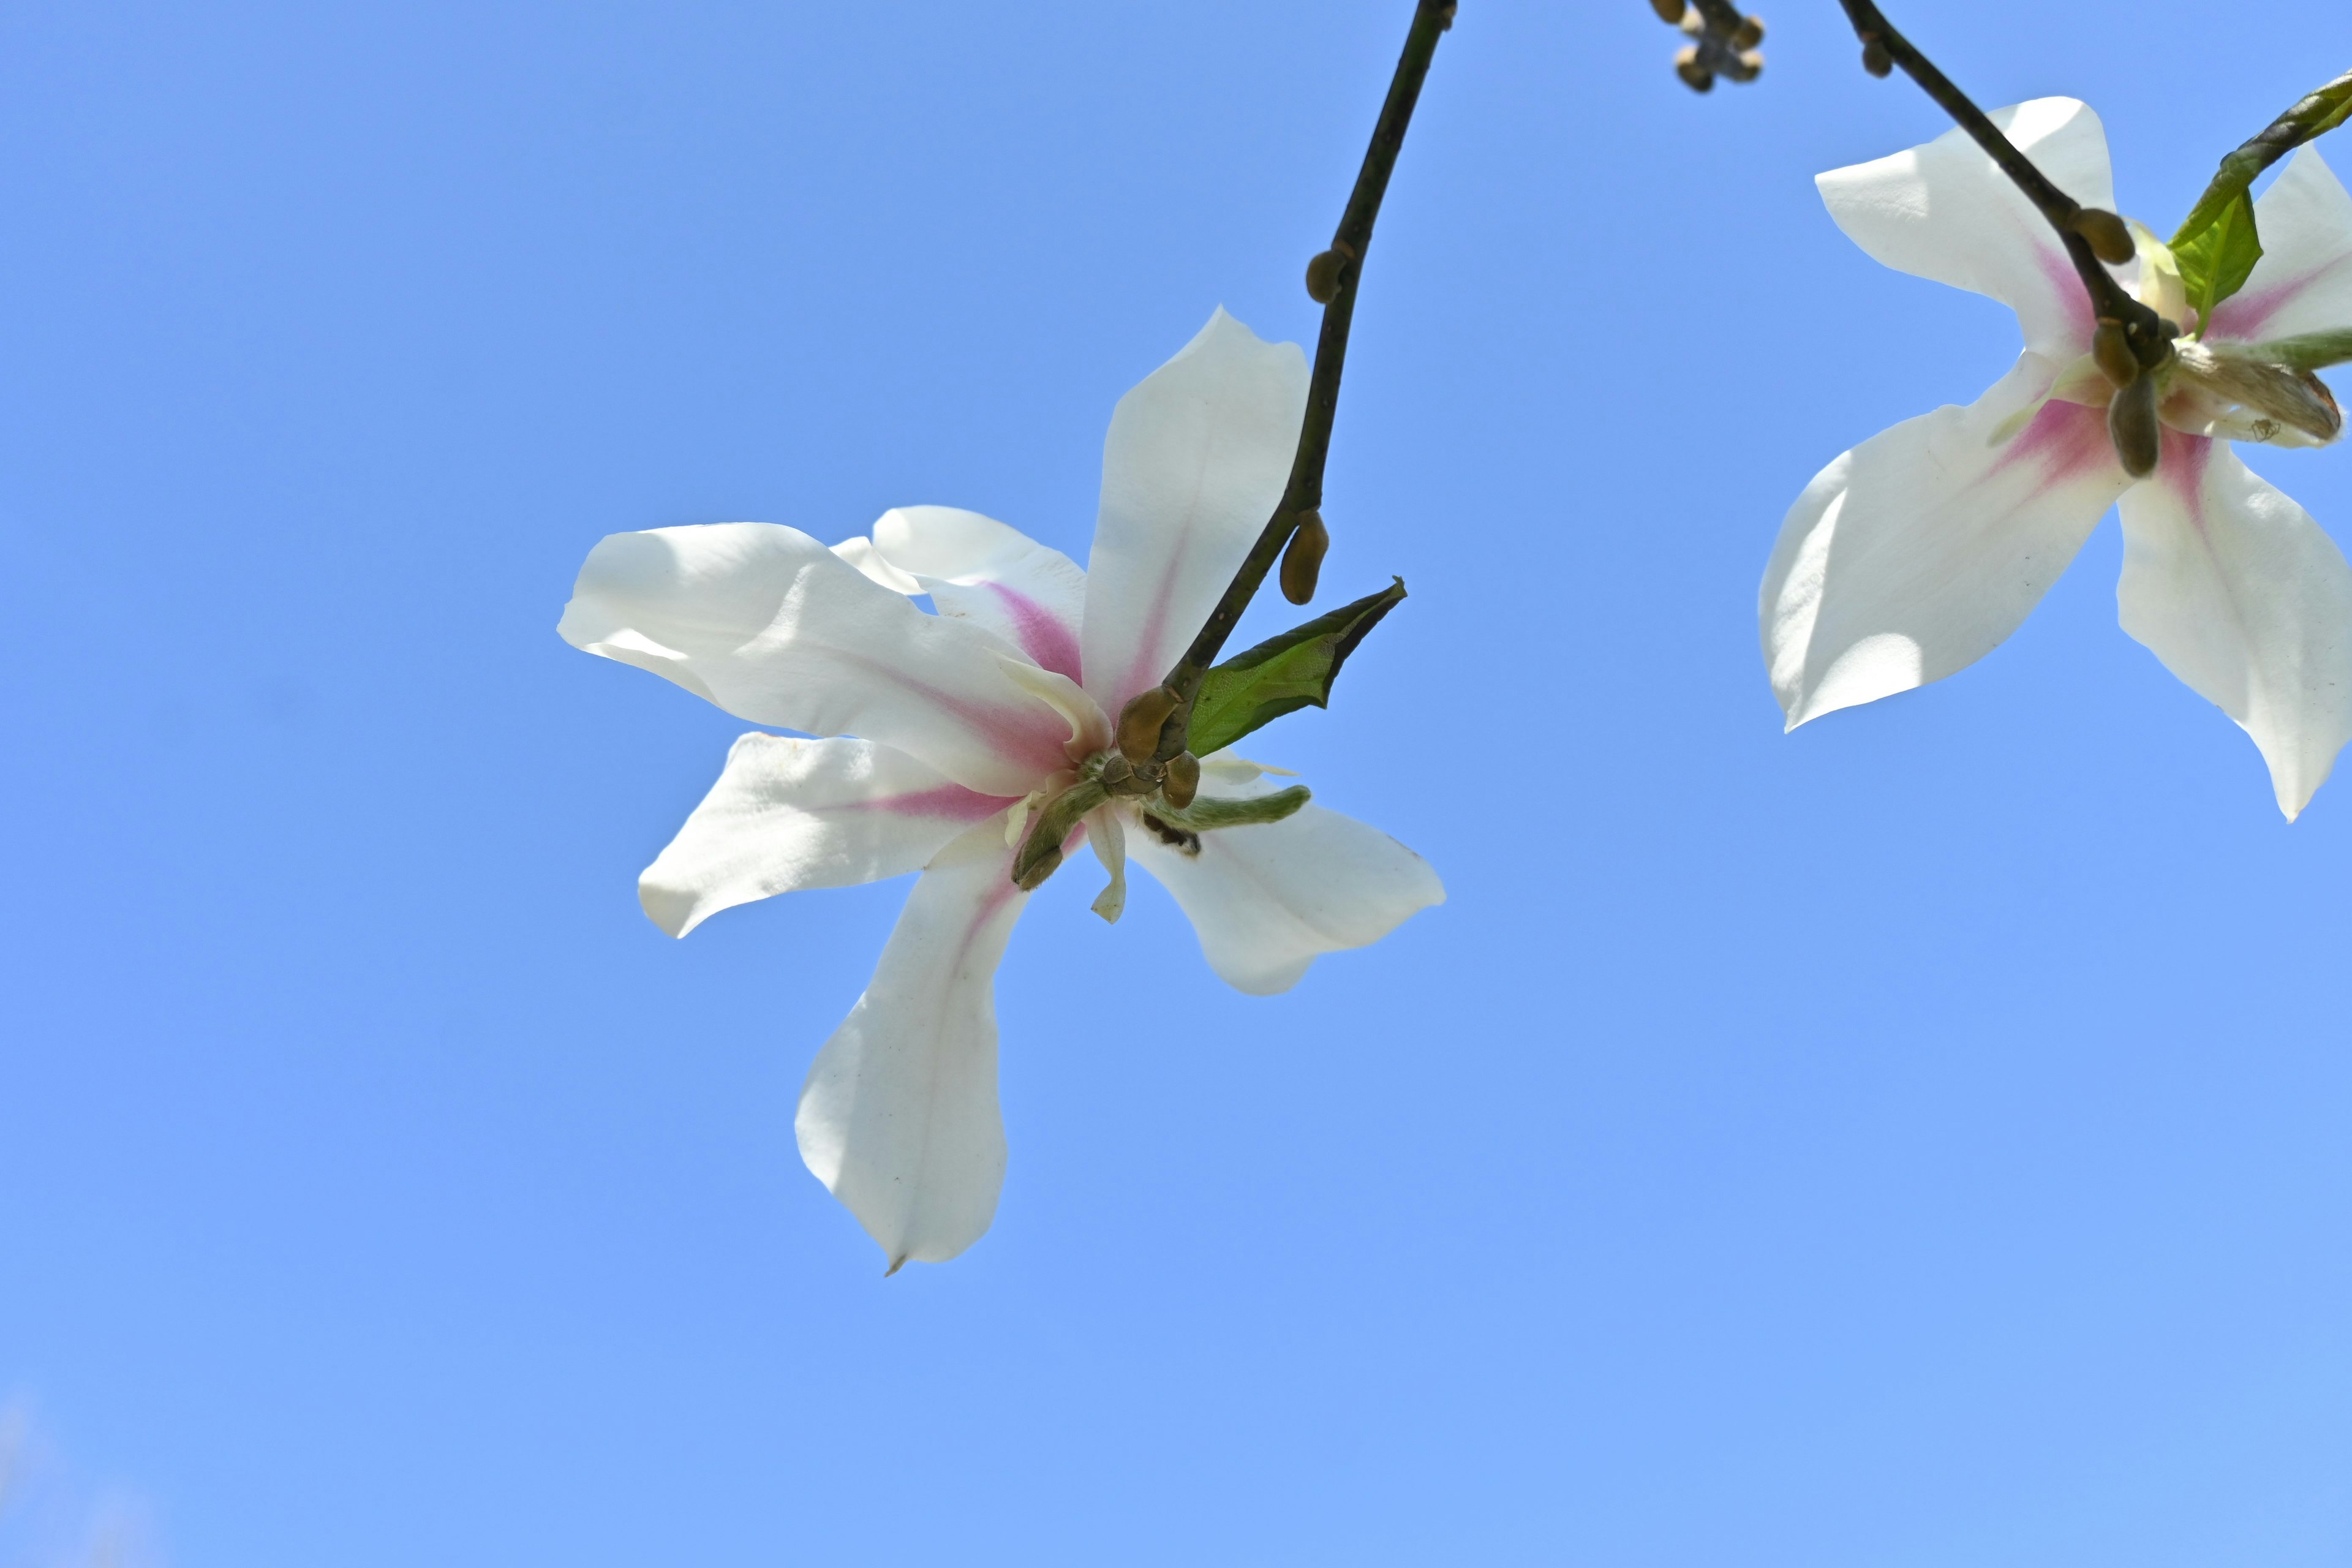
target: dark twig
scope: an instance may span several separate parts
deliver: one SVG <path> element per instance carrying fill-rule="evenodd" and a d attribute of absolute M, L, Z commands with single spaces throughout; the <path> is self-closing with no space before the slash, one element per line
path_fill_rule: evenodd
<path fill-rule="evenodd" d="M 2164 362 L 2171 348 L 2155 310 L 2127 294 L 2101 263 L 2121 264 L 2131 257 L 2129 236 L 2114 214 L 2081 205 L 2050 181 L 1963 92 L 1885 19 L 1873 0 L 1840 0 L 1875 73 L 1883 75 L 1887 62 L 1901 68 L 1991 157 L 2007 177 L 2032 202 L 2059 236 L 2092 301 L 2095 318 L 2119 323 L 2138 363 L 2152 367 Z"/>
<path fill-rule="evenodd" d="M 1180 700 L 1162 728 L 1155 755 L 1163 762 L 1184 752 L 1192 701 L 1208 669 L 1292 535 L 1310 515 L 1318 513 L 1360 268 L 1387 185 L 1440 35 L 1453 24 L 1454 0 L 1421 0 L 1355 184 L 1329 249 L 1316 258 L 1308 268 L 1309 289 L 1325 306 L 1306 409 L 1291 474 L 1279 503 L 1206 623 L 1164 681 Z"/>

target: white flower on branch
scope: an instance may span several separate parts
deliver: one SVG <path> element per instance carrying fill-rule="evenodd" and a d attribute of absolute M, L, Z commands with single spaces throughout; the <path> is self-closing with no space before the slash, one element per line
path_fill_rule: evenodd
<path fill-rule="evenodd" d="M 1098 522 L 1088 569 L 982 514 L 935 506 L 892 510 L 864 537 L 830 548 L 796 529 L 754 522 L 610 535 L 591 552 L 558 629 L 573 647 L 658 673 L 742 719 L 822 738 L 747 734 L 735 743 L 719 781 L 639 882 L 647 915 L 677 936 L 722 909 L 780 893 L 921 872 L 864 995 L 819 1053 L 804 1085 L 795 1126 L 803 1160 L 898 1265 L 955 1257 L 989 1228 L 1006 1163 L 998 1099 L 992 975 L 1029 894 L 1010 878 L 1014 856 L 1040 812 L 1115 763 L 1111 715 L 1160 681 L 1208 616 L 1283 492 L 1298 435 L 1309 375 L 1297 346 L 1266 344 L 1221 310 L 1183 351 L 1119 400 L 1108 437 Z M 1262 768 L 1222 753 L 1202 761 L 1198 800 L 1177 811 L 1155 795 L 1101 798 L 1072 824 L 1062 848 L 1089 840 L 1111 877 L 1096 910 L 1118 919 L 1129 856 L 1165 883 L 1191 920 L 1214 972 L 1251 994 L 1287 990 L 1318 954 L 1368 944 L 1444 895 L 1428 865 L 1386 835 L 1261 782 Z"/>
<path fill-rule="evenodd" d="M 2314 447 L 2340 435 L 2341 415 L 2312 371 L 2352 353 L 2352 199 L 2312 147 L 2303 147 L 2255 207 L 2264 252 L 2245 284 L 2199 333 L 2169 252 L 2141 230 L 2138 258 L 2116 273 L 2181 333 L 2157 390 L 2161 448 L 2153 472 L 2136 483 L 2117 459 L 2105 413 L 2115 389 L 2094 363 L 2092 308 L 2057 236 L 1982 150 L 1958 130 L 1903 153 L 1820 175 L 1817 183 L 1833 220 L 1864 250 L 1885 265 L 1994 298 L 2016 310 L 2026 347 L 2011 371 L 1969 407 L 1948 405 L 1892 427 L 1841 456 L 1812 480 L 1788 512 L 1759 597 L 1763 655 L 1790 725 L 1946 677 L 1998 647 L 2065 568 L 2110 504 L 2119 501 L 2126 553 L 2117 595 L 2123 628 L 2250 733 L 2268 765 L 2279 806 L 2291 820 L 2308 802 L 2352 731 L 2352 573 L 2336 545 L 2298 505 L 2243 466 L 2231 440 Z M 2045 98 L 1995 113 L 1991 119 L 2063 190 L 2088 207 L 2114 208 L 2108 155 L 2099 119 L 2077 100 Z"/>

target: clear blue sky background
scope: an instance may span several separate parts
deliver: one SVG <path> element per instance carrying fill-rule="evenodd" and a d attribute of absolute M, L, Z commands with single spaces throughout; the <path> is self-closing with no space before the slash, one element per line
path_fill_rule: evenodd
<path fill-rule="evenodd" d="M 1327 604 L 1404 575 L 1413 595 L 1351 664 L 1336 710 L 1287 720 L 1256 746 L 1436 863 L 1452 900 L 1272 1002 L 1227 992 L 1156 888 L 1103 928 L 1091 872 L 1057 880 L 1023 922 L 999 984 L 1012 1168 L 995 1231 L 959 1262 L 896 1277 L 794 1155 L 790 1110 L 809 1058 L 860 990 L 904 891 L 895 883 L 741 909 L 673 943 L 638 913 L 632 879 L 710 782 L 739 724 L 658 680 L 566 649 L 552 628 L 583 554 L 608 531 L 751 517 L 843 537 L 899 502 L 977 507 L 1083 558 L 1110 405 L 1223 304 L 1267 338 L 1312 338 L 1299 270 L 1334 223 L 1407 17 L 1392 5 L 87 5 L 36 0 L 0 14 L 0 718 L 12 896 L 0 914 L 0 1378 L 78 1476 L 135 1493 L 177 1568 L 711 1563 L 1553 1563 L 1633 1567 L 2338 1564 L 2352 1559 L 2352 776 L 2285 826 L 2251 743 L 2115 626 L 2112 521 L 2010 644 L 1948 683 L 1783 734 L 1755 647 L 1754 590 L 1785 504 L 1843 446 L 1993 381 L 2018 346 L 2000 307 L 1877 268 L 1832 228 L 1810 178 L 1944 129 L 1916 90 L 1864 76 L 1830 0 L 1776 10 L 1762 82 L 1693 100 L 1646 5 L 1469 1 L 1442 52 L 1371 255 L 1331 468 Z M 2106 118 L 2124 208 L 2168 231 L 2223 151 L 2352 58 L 2340 8 L 1918 1 L 1897 16 L 1988 104 L 2074 92 Z M 2352 538 L 2352 451 L 2253 456 L 2341 538 Z"/>

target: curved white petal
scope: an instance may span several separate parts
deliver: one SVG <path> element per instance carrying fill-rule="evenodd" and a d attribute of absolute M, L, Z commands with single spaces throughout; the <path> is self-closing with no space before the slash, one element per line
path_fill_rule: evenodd
<path fill-rule="evenodd" d="M 865 994 L 819 1053 L 804 1083 L 794 1127 L 805 1164 L 854 1215 L 887 1253 L 893 1271 L 906 1260 L 943 1261 L 961 1252 L 988 1229 L 1001 1191 L 1006 1155 L 997 1090 L 997 1035 L 992 979 L 1027 896 L 1007 879 L 1012 858 L 995 824 L 984 822 L 952 841 L 919 878 Z"/>
<path fill-rule="evenodd" d="M 2182 680 L 2221 708 L 2252 737 L 2269 767 L 2279 807 L 2293 820 L 2325 780 L 2352 731 L 2352 571 L 2339 548 L 2301 507 L 2248 469 L 2226 443 L 2168 433 L 2158 475 L 2126 493 L 2120 506 L 2126 553 L 2117 593 L 2121 624 Z"/>
<path fill-rule="evenodd" d="M 638 881 L 640 900 L 647 916 L 669 934 L 681 937 L 718 910 L 789 891 L 870 881 L 917 870 L 973 823 L 1004 814 L 1010 802 L 967 789 L 902 752 L 857 739 L 804 740 L 754 732 L 741 737 L 731 746 L 721 777 Z"/>
<path fill-rule="evenodd" d="M 1045 774 L 1067 765 L 1065 720 L 1004 675 L 995 639 L 963 622 L 925 614 L 800 531 L 772 524 L 733 522 L 610 535 L 590 552 L 558 630 L 572 646 L 663 675 L 744 720 L 822 735 L 856 734 L 907 752 L 969 788 L 1008 796 L 1023 795 Z"/>
<path fill-rule="evenodd" d="M 2264 251 L 2242 289 L 2218 308 L 2210 336 L 2239 341 L 2275 339 L 2310 332 L 2352 331 L 2352 199 L 2315 146 L 2306 144 L 2294 155 L 2273 184 L 2255 203 L 2257 231 Z"/>
<path fill-rule="evenodd" d="M 1129 856 L 1166 886 L 1192 921 L 1207 961 L 1220 977 L 1247 994 L 1274 994 L 1294 986 L 1318 954 L 1369 945 L 1421 909 L 1444 902 L 1444 888 L 1422 857 L 1375 828 L 1311 803 L 1281 822 L 1222 829 L 1199 835 L 1196 853 L 1170 845 L 1146 824 L 1126 839 Z"/>
<path fill-rule="evenodd" d="M 1939 679 L 1981 657 L 2010 635 L 2073 558 L 2105 509 L 2129 482 L 2113 454 L 2102 410 L 2055 400 L 2045 403 L 2017 433 L 1994 445 L 1988 439 L 2050 385 L 2051 367 L 2028 353 L 2008 376 L 1966 409 L 1951 405 L 1892 427 L 1843 455 L 1813 479 L 1789 510 L 1759 592 L 1759 627 L 1766 663 L 1791 728 L 1821 714 Z"/>
<path fill-rule="evenodd" d="M 1280 500 L 1294 457 L 1310 376 L 1297 344 L 1267 344 L 1220 309 L 1185 349 L 1120 398 L 1107 438 L 1099 515 L 1087 570 L 1087 596 L 1082 634 L 1085 687 L 1107 712 L 1115 716 L 1132 695 L 1158 683 L 1199 630 Z"/>
<path fill-rule="evenodd" d="M 1065 555 L 983 514 L 943 506 L 894 508 L 876 521 L 873 542 L 883 562 L 919 584 L 913 591 L 929 594 L 942 615 L 966 618 L 1024 652 L 1034 664 L 1076 681 L 1082 680 L 1079 639 L 1086 599 L 1087 574 Z"/>
<path fill-rule="evenodd" d="M 2059 238 L 2033 206 L 1963 131 L 1956 129 L 1928 143 L 1875 161 L 1817 175 L 1816 185 L 1833 219 L 1865 252 L 1886 266 L 1993 298 L 2016 310 L 2027 346 L 2062 363 L 2086 350 L 2093 322 L 2084 291 Z M 2090 108 L 2072 99 L 2048 97 L 1994 111 L 1990 117 L 2063 191 L 2084 205 L 2113 208 L 2112 181 L 2103 126 Z"/>
<path fill-rule="evenodd" d="M 841 541 L 831 547 L 832 552 L 856 569 L 869 580 L 892 592 L 909 596 L 921 595 L 925 590 L 917 579 L 889 563 L 877 550 L 872 539 L 860 535 Z"/>

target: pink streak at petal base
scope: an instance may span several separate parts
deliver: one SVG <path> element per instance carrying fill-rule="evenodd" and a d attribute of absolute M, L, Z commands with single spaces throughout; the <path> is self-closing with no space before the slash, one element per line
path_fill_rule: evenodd
<path fill-rule="evenodd" d="M 1025 703 L 1016 709 L 987 706 L 961 700 L 865 656 L 837 649 L 839 658 L 903 689 L 920 694 L 962 722 L 971 732 L 986 738 L 1000 756 L 1034 768 L 1040 778 L 1068 764 L 1065 744 L 1069 737 L 1070 723 L 1042 702 Z"/>
<path fill-rule="evenodd" d="M 1023 650 L 1042 668 L 1082 685 L 1080 647 L 1075 634 L 1041 604 L 1000 583 L 990 582 L 982 584 L 997 596 L 1013 621 Z"/>
<path fill-rule="evenodd" d="M 2158 481 L 2174 493 L 2201 537 L 2208 527 L 2202 500 L 2202 486 L 2214 443 L 2210 438 L 2188 435 L 2167 428 L 2163 432 Z"/>
<path fill-rule="evenodd" d="M 925 816 L 972 823 L 1006 811 L 1015 797 L 990 796 L 950 783 L 929 790 L 850 803 L 837 809 L 862 812 L 883 812 L 904 816 Z"/>
<path fill-rule="evenodd" d="M 2331 268 L 2322 269 L 2269 284 L 2259 290 L 2244 290 L 2223 301 L 2215 310 L 2213 326 L 2209 335 L 2216 340 L 2259 342 L 2270 319 Z"/>
<path fill-rule="evenodd" d="M 2065 301 L 2069 322 L 2074 331 L 2072 346 L 2076 353 L 2087 353 L 2096 322 L 2090 299 L 2067 254 L 2037 243 L 2036 257 L 2041 268 L 2059 300 Z"/>
<path fill-rule="evenodd" d="M 2025 461 L 2040 464 L 2039 484 L 2044 489 L 2066 483 L 2100 466 L 2116 462 L 2106 431 L 2105 410 L 2053 399 L 2044 404 L 2023 431 L 2010 443 L 1988 478 Z"/>

